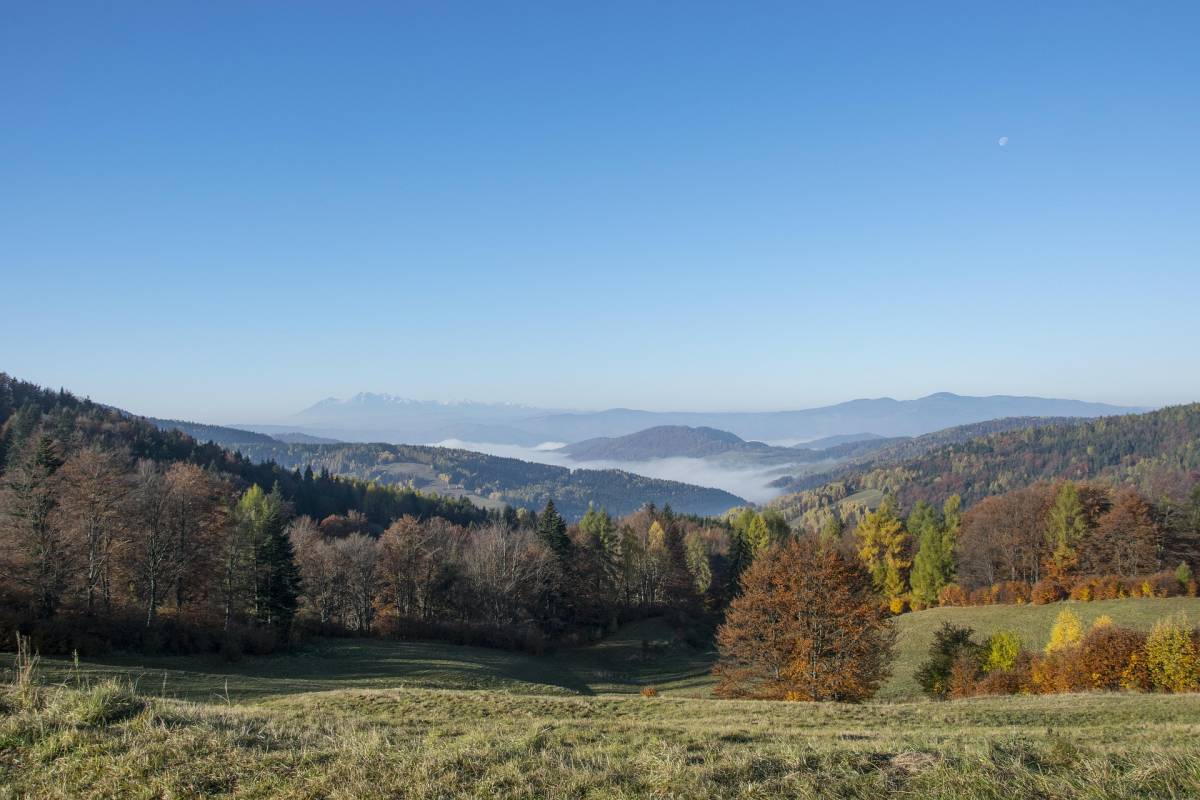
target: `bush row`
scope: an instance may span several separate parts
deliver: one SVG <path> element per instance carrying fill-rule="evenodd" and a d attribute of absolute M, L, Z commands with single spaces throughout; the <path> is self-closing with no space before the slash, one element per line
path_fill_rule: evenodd
<path fill-rule="evenodd" d="M 1115 626 L 1105 616 L 1098 619 L 1091 629 L 1083 633 L 1077 617 L 1069 610 L 1064 610 L 1057 619 L 1050 641 L 1042 651 L 1026 650 L 1015 633 L 999 632 L 981 643 L 974 640 L 972 630 L 947 624 L 937 634 L 928 659 L 918 671 L 917 680 L 931 697 L 954 698 L 1003 694 L 1045 694 L 1080 691 L 1190 692 L 1200 690 L 1200 628 L 1190 628 L 1183 617 L 1170 617 L 1159 620 L 1150 633 Z"/>
<path fill-rule="evenodd" d="M 1178 572 L 1161 572 L 1143 576 L 1085 576 L 1066 581 L 1047 578 L 1032 584 L 1021 581 L 1006 581 L 968 591 L 956 584 L 949 584 L 940 590 L 938 600 L 939 606 L 975 606 L 1032 603 L 1045 604 L 1070 599 L 1081 601 L 1105 600 L 1138 597 L 1156 597 L 1197 596 L 1197 583 L 1189 574 L 1182 580 Z"/>

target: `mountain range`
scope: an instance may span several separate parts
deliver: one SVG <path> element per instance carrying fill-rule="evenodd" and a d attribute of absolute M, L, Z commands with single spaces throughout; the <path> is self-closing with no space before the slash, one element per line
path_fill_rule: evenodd
<path fill-rule="evenodd" d="M 793 445 L 832 436 L 871 434 L 884 437 L 915 436 L 951 427 L 998 418 L 1021 417 L 1096 417 L 1142 411 L 1146 409 L 1064 399 L 999 395 L 978 397 L 942 392 L 913 400 L 860 399 L 829 406 L 800 410 L 761 412 L 660 412 L 619 408 L 600 411 L 567 411 L 498 403 L 416 401 L 383 394 L 363 393 L 344 400 L 329 398 L 287 418 L 262 424 L 241 424 L 236 427 L 269 434 L 296 433 L 348 441 L 377 441 L 395 443 L 433 443 L 449 440 L 532 446 L 548 442 L 571 444 L 589 439 L 618 437 L 662 426 L 708 427 L 733 434 L 744 440 L 777 445 Z"/>

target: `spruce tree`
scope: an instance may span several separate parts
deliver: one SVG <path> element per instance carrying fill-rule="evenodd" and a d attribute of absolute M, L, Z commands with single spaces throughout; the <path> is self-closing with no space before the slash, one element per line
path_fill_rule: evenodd
<path fill-rule="evenodd" d="M 278 628 L 286 633 L 289 629 L 296 610 L 300 587 L 299 573 L 294 558 L 293 548 L 286 531 L 285 507 L 279 486 L 277 482 L 270 493 L 264 499 L 264 507 L 258 532 L 259 552 L 259 583 L 257 588 L 261 621 Z"/>
<path fill-rule="evenodd" d="M 1087 530 L 1087 521 L 1077 486 L 1071 481 L 1066 481 L 1060 489 L 1050 510 L 1045 535 L 1046 542 L 1051 552 L 1047 568 L 1052 577 L 1061 578 L 1074 567 L 1078 559 L 1077 547 Z"/>
<path fill-rule="evenodd" d="M 565 521 L 557 511 L 552 499 L 549 499 L 538 519 L 537 528 L 537 535 L 551 550 L 562 564 L 566 564 L 570 560 L 572 545 L 567 533 L 567 525 Z"/>

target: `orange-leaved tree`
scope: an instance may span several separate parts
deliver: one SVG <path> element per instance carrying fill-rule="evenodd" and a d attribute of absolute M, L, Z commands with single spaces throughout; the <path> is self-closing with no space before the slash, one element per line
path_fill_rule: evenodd
<path fill-rule="evenodd" d="M 822 547 L 814 537 L 803 537 L 772 548 L 758 557 L 741 578 L 742 594 L 731 603 L 717 637 L 721 657 L 714 671 L 719 678 L 718 695 L 773 699 L 856 702 L 870 698 L 889 673 L 894 633 L 887 614 L 879 605 L 869 574 L 859 560 L 830 547 Z"/>

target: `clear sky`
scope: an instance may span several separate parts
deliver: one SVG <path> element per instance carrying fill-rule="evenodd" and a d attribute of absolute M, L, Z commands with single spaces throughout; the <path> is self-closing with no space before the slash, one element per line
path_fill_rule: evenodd
<path fill-rule="evenodd" d="M 1035 394 L 1150 405 L 1200 399 L 1200 10 L 1197 2 L 820 3 L 584 2 L 155 2 L 6 2 L 0 13 L 0 370 L 146 413 L 211 421 L 257 421 L 297 410 L 325 396 L 377 390 L 424 399 L 472 398 L 580 408 L 721 409 L 799 408 L 863 396 L 915 397 L 932 392 Z"/>

